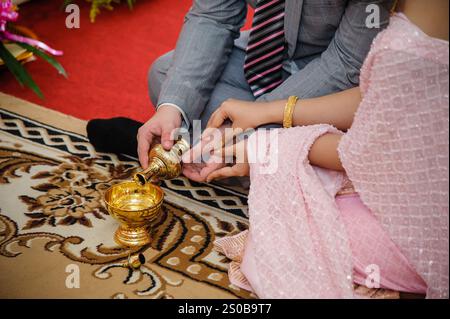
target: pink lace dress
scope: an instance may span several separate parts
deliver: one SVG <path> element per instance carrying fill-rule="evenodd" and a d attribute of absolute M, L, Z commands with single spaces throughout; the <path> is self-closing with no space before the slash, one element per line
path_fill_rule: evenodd
<path fill-rule="evenodd" d="M 326 132 L 339 132 L 328 125 L 320 125 L 278 130 L 276 134 L 258 132 L 249 139 L 248 152 L 251 163 L 251 187 L 249 197 L 250 229 L 235 236 L 216 240 L 216 248 L 233 260 L 229 269 L 229 277 L 233 284 L 252 291 L 262 298 L 354 298 L 353 283 L 407 292 L 427 294 L 429 298 L 448 298 L 448 254 L 449 250 L 448 225 L 448 152 L 448 91 L 448 43 L 427 36 L 403 15 L 394 15 L 389 27 L 377 37 L 362 70 L 361 87 L 363 98 L 352 127 L 342 140 L 339 151 L 342 162 L 357 193 L 338 195 L 347 178 L 342 174 L 311 166 L 308 161 L 308 152 L 315 140 Z M 271 174 L 264 173 L 268 163 L 277 163 L 277 170 Z M 265 147 L 261 158 L 261 144 Z"/>

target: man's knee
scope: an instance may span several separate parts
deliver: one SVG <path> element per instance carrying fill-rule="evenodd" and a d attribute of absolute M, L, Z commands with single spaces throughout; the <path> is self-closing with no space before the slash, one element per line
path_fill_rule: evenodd
<path fill-rule="evenodd" d="M 157 105 L 159 94 L 161 90 L 162 84 L 166 77 L 171 64 L 173 55 L 173 51 L 161 56 L 155 60 L 150 69 L 148 73 L 148 84 L 150 98 L 155 107 Z"/>

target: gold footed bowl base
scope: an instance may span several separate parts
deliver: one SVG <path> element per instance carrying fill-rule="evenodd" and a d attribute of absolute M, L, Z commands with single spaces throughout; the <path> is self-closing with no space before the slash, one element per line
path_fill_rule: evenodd
<path fill-rule="evenodd" d="M 151 243 L 152 239 L 149 233 L 149 229 L 144 227 L 140 228 L 131 228 L 125 227 L 121 225 L 116 231 L 114 235 L 114 239 L 116 243 L 122 246 L 129 247 L 139 247 L 147 245 Z"/>

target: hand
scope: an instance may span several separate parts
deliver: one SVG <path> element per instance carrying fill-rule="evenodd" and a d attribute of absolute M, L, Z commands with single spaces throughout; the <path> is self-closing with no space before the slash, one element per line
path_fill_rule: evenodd
<path fill-rule="evenodd" d="M 222 179 L 235 176 L 248 176 L 250 170 L 247 157 L 247 140 L 242 140 L 236 144 L 232 144 L 223 148 L 220 153 L 221 157 L 220 159 L 215 156 L 211 157 L 207 163 L 184 163 L 183 168 L 183 174 L 190 179 L 199 182 L 210 182 L 213 180 Z M 225 163 L 225 158 L 232 156 L 235 158 L 235 163 L 231 166 L 227 166 Z"/>
<path fill-rule="evenodd" d="M 198 182 L 205 182 L 210 174 L 215 171 L 225 167 L 225 164 L 219 163 L 210 162 L 208 163 L 183 163 L 183 175 L 192 180 Z"/>
<path fill-rule="evenodd" d="M 247 148 L 247 140 L 242 140 L 236 144 L 232 144 L 222 149 L 222 154 L 226 155 L 231 154 L 235 157 L 235 161 L 234 165 L 221 168 L 217 169 L 213 171 L 207 176 L 206 180 L 208 183 L 214 180 L 227 178 L 232 177 L 236 177 L 249 176 L 250 171 L 250 167 L 248 163 Z"/>
<path fill-rule="evenodd" d="M 215 148 L 219 148 L 226 144 L 232 139 L 243 132 L 247 132 L 252 129 L 256 129 L 262 125 L 270 123 L 277 123 L 283 120 L 283 110 L 285 103 L 284 101 L 262 102 L 252 102 L 230 99 L 222 104 L 211 116 L 207 124 L 207 127 L 202 135 L 202 139 L 210 138 L 212 134 L 214 134 L 217 128 L 221 127 L 227 120 L 231 120 L 231 132 L 227 131 L 224 135 L 220 144 L 215 145 Z"/>
<path fill-rule="evenodd" d="M 249 129 L 254 129 L 264 124 L 270 123 L 270 107 L 268 102 L 252 102 L 230 99 L 222 104 L 211 116 L 207 124 L 207 128 L 218 128 L 222 126 L 226 120 L 230 120 L 232 123 L 231 127 L 241 129 L 245 131 Z"/>
<path fill-rule="evenodd" d="M 186 153 L 182 156 L 183 164 L 183 174 L 190 179 L 197 182 L 205 182 L 208 175 L 214 171 L 226 166 L 225 162 L 223 161 L 221 155 L 220 157 L 210 153 L 213 149 L 214 144 L 203 139 Z M 229 126 L 224 125 L 215 131 L 220 135 L 219 138 L 223 135 L 225 130 Z"/>
<path fill-rule="evenodd" d="M 143 169 L 148 168 L 148 155 L 150 147 L 155 140 L 160 137 L 162 145 L 165 150 L 170 150 L 174 143 L 172 135 L 173 131 L 181 126 L 181 113 L 175 108 L 171 106 L 161 106 L 153 117 L 142 126 L 140 128 L 137 135 L 138 145 L 138 154 L 140 163 Z"/>

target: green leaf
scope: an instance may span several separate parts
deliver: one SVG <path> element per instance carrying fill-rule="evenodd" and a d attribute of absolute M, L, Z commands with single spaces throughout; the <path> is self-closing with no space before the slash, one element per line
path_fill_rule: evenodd
<path fill-rule="evenodd" d="M 6 66 L 11 72 L 20 84 L 30 88 L 42 99 L 44 98 L 43 94 L 37 85 L 31 77 L 26 70 L 6 48 L 0 40 L 0 56 L 4 62 Z"/>
<path fill-rule="evenodd" d="M 67 74 L 65 70 L 61 64 L 56 60 L 52 57 L 48 55 L 40 50 L 32 46 L 25 43 L 20 42 L 16 42 L 18 45 L 40 57 L 50 64 L 51 65 L 62 75 L 66 78 L 67 78 Z"/>
<path fill-rule="evenodd" d="M 64 0 L 62 5 L 62 9 L 65 9 L 68 5 L 73 3 L 74 0 Z"/>
<path fill-rule="evenodd" d="M 73 0 L 64 0 L 62 4 L 61 9 L 64 10 L 68 5 L 73 3 Z"/>
<path fill-rule="evenodd" d="M 133 0 L 127 0 L 128 5 L 131 11 L 132 8 L 133 10 L 133 6 L 135 1 Z"/>

